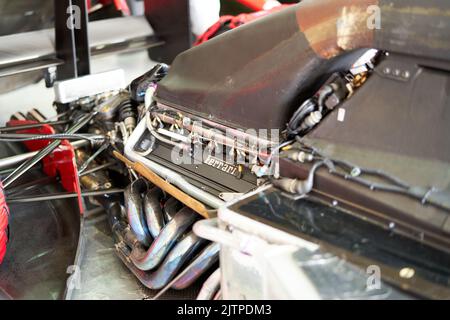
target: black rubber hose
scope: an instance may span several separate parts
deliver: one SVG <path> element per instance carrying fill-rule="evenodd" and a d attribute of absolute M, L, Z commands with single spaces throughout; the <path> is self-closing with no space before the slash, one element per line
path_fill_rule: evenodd
<path fill-rule="evenodd" d="M 314 99 L 308 99 L 301 105 L 293 115 L 290 120 L 287 127 L 289 137 L 290 136 L 296 135 L 299 133 L 301 124 L 306 117 L 308 115 L 316 109 L 316 103 Z"/>

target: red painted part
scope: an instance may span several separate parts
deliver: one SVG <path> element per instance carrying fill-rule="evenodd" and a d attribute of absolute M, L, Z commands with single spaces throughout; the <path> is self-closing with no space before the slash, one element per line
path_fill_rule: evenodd
<path fill-rule="evenodd" d="M 214 37 L 219 31 L 232 21 L 235 17 L 233 16 L 225 15 L 227 16 L 222 16 L 218 19 L 220 20 L 214 24 L 203 34 L 198 37 L 195 42 L 194 45 L 195 46 L 199 45 Z"/>
<path fill-rule="evenodd" d="M 253 10 L 258 11 L 263 10 L 266 2 L 266 0 L 235 0 L 238 2 Z"/>
<path fill-rule="evenodd" d="M 212 38 L 217 35 L 219 31 L 223 31 L 233 29 L 252 21 L 268 15 L 275 12 L 280 10 L 291 5 L 281 5 L 269 10 L 264 10 L 252 13 L 246 14 L 246 13 L 235 16 L 225 15 L 227 16 L 221 16 L 218 22 L 213 25 L 202 35 L 198 37 L 194 45 L 198 45 Z"/>
<path fill-rule="evenodd" d="M 30 134 L 44 135 L 51 134 L 55 134 L 55 130 L 49 125 L 44 124 L 40 127 L 36 128 L 22 130 L 18 130 L 17 133 Z M 49 142 L 48 140 L 36 140 L 32 141 L 27 141 L 23 142 L 26 147 L 31 151 L 36 151 L 41 149 L 47 146 Z M 33 124 L 37 123 L 36 121 L 26 120 L 10 120 L 7 124 L 7 126 L 15 126 Z"/>
<path fill-rule="evenodd" d="M 104 5 L 109 5 L 113 3 L 118 11 L 121 11 L 124 15 L 129 16 L 131 13 L 127 3 L 126 0 L 100 0 L 99 2 Z M 92 6 L 92 1 L 90 0 L 88 0 L 87 4 L 87 8 L 90 9 Z"/>
<path fill-rule="evenodd" d="M 8 238 L 8 225 L 9 211 L 5 198 L 3 191 L 3 186 L 0 180 L 0 264 L 1 264 L 5 255 L 7 246 Z"/>
<path fill-rule="evenodd" d="M 126 0 L 114 0 L 115 5 L 117 9 L 123 13 L 124 15 L 129 16 L 131 13 L 127 3 Z"/>
<path fill-rule="evenodd" d="M 75 152 L 73 147 L 67 140 L 63 140 L 58 148 L 56 149 L 49 155 L 43 159 L 43 167 L 45 174 L 52 177 L 58 175 L 61 179 L 61 183 L 65 190 L 72 192 L 76 192 L 78 195 L 78 203 L 80 210 L 80 214 L 84 211 L 81 198 L 81 191 L 78 174 L 77 166 L 75 160 Z"/>
<path fill-rule="evenodd" d="M 75 159 L 75 151 L 71 144 L 66 140 L 62 140 L 60 146 L 42 160 L 44 173 L 52 177 L 59 175 L 61 179 L 61 183 L 64 189 L 70 192 L 76 192 L 78 195 L 78 202 L 81 214 L 84 211 L 81 199 L 81 191 Z M 39 134 L 43 135 L 48 134 L 54 134 L 55 130 L 50 126 L 45 124 L 41 127 L 17 131 L 18 133 Z M 48 145 L 51 142 L 48 140 L 35 140 L 23 142 L 30 151 L 35 151 L 40 150 Z M 6 124 L 9 126 L 14 126 L 38 123 L 34 121 L 11 120 Z"/>

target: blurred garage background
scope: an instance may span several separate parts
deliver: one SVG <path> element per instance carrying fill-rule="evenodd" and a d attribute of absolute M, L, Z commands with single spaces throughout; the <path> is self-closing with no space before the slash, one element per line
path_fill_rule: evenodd
<path fill-rule="evenodd" d="M 121 68 L 125 71 L 125 77 L 128 82 L 150 69 L 163 56 L 167 56 L 167 51 L 161 54 L 158 47 L 153 49 L 153 55 L 148 53 L 148 48 L 160 44 L 159 38 L 164 38 L 164 33 L 170 32 L 170 42 L 175 44 L 175 48 L 169 48 L 169 57 L 187 48 L 195 41 L 195 37 L 199 35 L 218 19 L 219 15 L 232 15 L 251 12 L 272 6 L 278 1 L 251 0 L 154 0 L 86 0 L 88 16 L 88 34 L 90 50 L 90 74 Z M 55 3 L 64 3 L 69 1 L 39 0 L 0 0 L 0 104 L 3 108 L 0 117 L 0 124 L 4 124 L 12 113 L 37 108 L 47 117 L 55 115 L 52 106 L 54 95 L 49 78 L 56 76 L 52 73 L 58 68 L 66 68 L 59 65 L 61 58 L 58 52 L 66 48 L 55 48 L 55 23 L 66 24 L 66 13 L 55 7 Z M 159 20 L 161 14 L 174 16 L 168 24 Z M 55 19 L 55 9 L 60 10 L 60 19 Z M 179 2 L 184 2 L 186 10 L 181 12 Z M 296 0 L 281 1 L 287 4 Z M 84 44 L 76 43 L 77 49 Z M 189 22 L 190 32 L 186 29 Z M 155 31 L 160 33 L 156 38 Z M 177 37 L 177 41 L 173 41 L 173 37 Z M 62 4 L 61 9 L 67 8 Z"/>

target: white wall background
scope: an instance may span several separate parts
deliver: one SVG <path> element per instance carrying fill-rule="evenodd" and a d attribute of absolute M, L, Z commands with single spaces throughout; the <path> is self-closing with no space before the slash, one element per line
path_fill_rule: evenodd
<path fill-rule="evenodd" d="M 41 80 L 39 83 L 28 85 L 17 90 L 0 95 L 0 126 L 7 122 L 12 114 L 18 111 L 26 112 L 33 108 L 39 109 L 45 116 L 50 117 L 55 115 L 52 105 L 54 98 L 53 88 L 45 88 L 44 80 Z M 116 69 L 120 68 L 124 70 L 127 83 L 149 70 L 155 63 L 149 59 L 146 51 L 141 52 L 127 53 L 123 54 L 93 58 L 91 61 L 91 73 L 97 73 Z"/>

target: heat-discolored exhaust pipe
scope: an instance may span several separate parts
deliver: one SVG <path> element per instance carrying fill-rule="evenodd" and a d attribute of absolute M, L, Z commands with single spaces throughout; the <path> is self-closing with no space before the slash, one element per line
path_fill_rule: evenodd
<path fill-rule="evenodd" d="M 205 247 L 199 255 L 195 259 L 182 273 L 183 275 L 178 279 L 175 282 L 172 286 L 172 288 L 180 290 L 187 288 L 191 285 L 211 267 L 217 262 L 219 258 L 219 254 L 220 246 L 218 243 L 211 243 L 206 247 Z"/>
<path fill-rule="evenodd" d="M 147 192 L 145 196 L 143 201 L 144 205 L 144 210 L 148 229 L 151 235 L 155 239 L 159 235 L 164 226 L 164 218 L 161 206 L 161 200 L 163 196 L 161 189 L 154 187 Z"/>
<path fill-rule="evenodd" d="M 118 200 L 110 201 L 105 201 L 105 199 L 99 199 L 107 211 L 110 224 L 116 244 L 116 248 L 119 256 L 123 262 L 139 280 L 142 284 L 151 289 L 160 289 L 167 285 L 174 277 L 183 265 L 192 258 L 206 241 L 198 237 L 191 231 L 174 245 L 170 245 L 165 249 L 166 253 L 170 251 L 165 257 L 161 254 L 152 254 L 159 261 L 152 261 L 153 266 L 159 265 L 159 268 L 151 272 L 139 269 L 133 262 L 131 257 L 136 247 L 141 245 L 132 231 L 122 219 L 123 213 L 123 209 Z M 185 209 L 180 211 L 181 215 L 174 217 L 174 223 L 181 226 L 180 220 L 186 221 L 185 218 L 193 215 L 185 214 L 189 211 Z M 204 253 L 209 246 L 204 249 L 194 261 L 194 262 L 205 255 Z M 210 254 L 207 253 L 206 260 L 210 259 Z M 169 239 L 163 235 L 162 239 Z"/>
<path fill-rule="evenodd" d="M 185 263 L 194 256 L 196 250 L 206 241 L 196 236 L 192 231 L 180 241 L 170 252 L 161 264 L 158 269 L 152 272 L 146 272 L 136 267 L 130 260 L 130 256 L 127 252 L 127 248 L 124 244 L 118 245 L 119 256 L 124 263 L 145 287 L 152 289 L 160 289 L 167 285 Z"/>
<path fill-rule="evenodd" d="M 142 193 L 147 189 L 148 185 L 144 179 L 137 179 L 130 184 L 125 190 L 124 194 L 126 213 L 127 211 L 128 222 L 133 232 L 136 236 L 137 240 L 145 246 L 149 246 L 152 241 L 152 238 L 149 231 L 145 220 L 142 202 Z"/>
<path fill-rule="evenodd" d="M 147 251 L 141 244 L 135 245 L 131 253 L 130 258 L 134 265 L 139 269 L 144 271 L 151 270 L 157 267 L 163 259 L 172 248 L 178 240 L 199 217 L 200 216 L 189 208 L 183 207 L 175 216 L 162 230 L 160 234 L 156 238 Z"/>
<path fill-rule="evenodd" d="M 163 210 L 165 221 L 166 223 L 173 219 L 173 218 L 178 211 L 183 207 L 182 203 L 175 198 L 171 197 L 165 202 Z"/>

